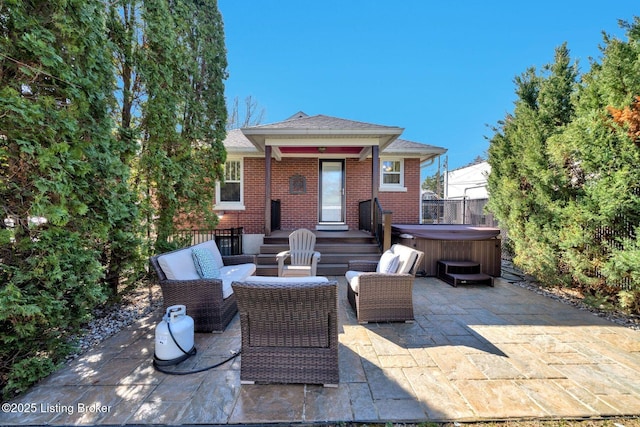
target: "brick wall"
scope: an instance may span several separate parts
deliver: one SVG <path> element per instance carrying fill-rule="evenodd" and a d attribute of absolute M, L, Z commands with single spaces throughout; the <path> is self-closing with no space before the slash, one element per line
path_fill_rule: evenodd
<path fill-rule="evenodd" d="M 346 220 L 350 229 L 359 230 L 359 202 L 371 199 L 371 158 L 361 162 L 357 159 L 347 159 L 346 164 L 346 185 L 345 189 L 346 195 Z"/>
<path fill-rule="evenodd" d="M 392 221 L 395 223 L 410 223 L 415 224 L 419 223 L 420 213 L 420 164 L 419 159 L 405 159 L 404 164 L 404 186 L 408 189 L 407 192 L 379 192 L 379 198 L 382 208 L 393 212 Z"/>
<path fill-rule="evenodd" d="M 273 199 L 281 201 L 281 229 L 288 230 L 303 228 L 315 229 L 318 218 L 318 196 L 319 162 L 317 158 L 284 158 L 280 161 L 272 161 L 272 174 L 271 195 Z M 227 228 L 242 226 L 246 234 L 259 234 L 264 232 L 264 198 L 265 180 L 264 158 L 244 158 L 244 211 L 226 211 L 218 227 Z M 393 221 L 397 223 L 419 223 L 420 177 L 419 159 L 406 159 L 404 163 L 405 185 L 409 190 L 405 192 L 380 192 L 379 197 L 383 208 L 393 212 Z M 345 168 L 346 176 L 346 222 L 350 229 L 359 229 L 359 202 L 371 199 L 371 158 L 364 161 L 350 158 L 346 160 Z M 289 194 L 289 178 L 297 174 L 304 176 L 306 180 L 306 194 Z"/>
<path fill-rule="evenodd" d="M 265 162 L 263 158 L 244 158 L 244 211 L 226 211 L 217 228 L 225 228 L 244 227 L 243 232 L 247 234 L 260 234 L 264 233 L 264 207 L 265 199 L 264 195 L 265 183 Z"/>
<path fill-rule="evenodd" d="M 315 229 L 318 219 L 318 185 L 319 167 L 317 158 L 284 158 L 280 161 L 272 161 L 272 183 L 271 190 L 273 200 L 281 200 L 281 229 L 286 230 L 291 230 L 302 228 Z M 306 194 L 289 194 L 289 179 L 294 175 L 302 175 L 306 180 Z"/>

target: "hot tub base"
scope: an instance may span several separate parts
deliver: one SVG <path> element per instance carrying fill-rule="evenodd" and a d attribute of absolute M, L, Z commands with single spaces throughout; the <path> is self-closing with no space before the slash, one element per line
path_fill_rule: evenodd
<path fill-rule="evenodd" d="M 414 225 L 394 224 L 392 228 L 395 242 L 424 251 L 423 266 L 417 270 L 427 276 L 437 276 L 437 264 L 438 260 L 459 261 L 473 261 L 481 266 L 480 273 L 495 277 L 501 277 L 501 247 L 500 230 L 496 228 L 461 225 Z"/>

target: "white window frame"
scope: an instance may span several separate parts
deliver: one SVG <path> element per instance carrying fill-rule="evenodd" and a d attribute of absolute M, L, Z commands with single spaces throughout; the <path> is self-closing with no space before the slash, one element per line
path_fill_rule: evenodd
<path fill-rule="evenodd" d="M 406 192 L 407 190 L 404 184 L 404 177 L 405 173 L 404 164 L 404 158 L 380 158 L 380 180 L 379 191 L 384 192 L 384 191 L 391 192 Z M 398 173 L 400 178 L 399 183 L 387 184 L 384 183 L 384 175 L 385 177 L 384 164 L 386 162 L 399 162 L 400 166 L 400 170 Z"/>
<path fill-rule="evenodd" d="M 226 166 L 228 162 L 238 162 L 240 171 L 239 170 L 240 177 L 239 181 L 235 180 L 229 182 L 239 182 L 240 186 L 240 200 L 238 201 L 229 202 L 221 201 L 221 183 L 219 180 L 216 184 L 216 204 L 214 208 L 217 210 L 245 210 L 244 201 L 244 158 L 227 158 L 225 165 L 225 170 L 224 172 L 226 177 Z"/>

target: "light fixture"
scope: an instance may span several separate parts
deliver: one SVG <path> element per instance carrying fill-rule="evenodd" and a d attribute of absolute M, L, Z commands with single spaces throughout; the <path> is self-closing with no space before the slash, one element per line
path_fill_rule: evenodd
<path fill-rule="evenodd" d="M 326 151 L 326 147 L 318 147 L 318 151 L 321 153 L 324 153 Z"/>

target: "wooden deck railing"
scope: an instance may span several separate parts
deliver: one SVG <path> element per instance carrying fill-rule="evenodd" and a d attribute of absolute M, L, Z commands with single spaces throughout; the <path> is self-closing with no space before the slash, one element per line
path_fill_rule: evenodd
<path fill-rule="evenodd" d="M 390 248 L 391 244 L 391 234 L 392 212 L 383 209 L 377 197 L 374 201 L 374 208 L 371 207 L 371 199 L 359 202 L 359 226 L 360 230 L 368 231 L 374 235 L 380 248 L 384 251 Z"/>
<path fill-rule="evenodd" d="M 392 212 L 384 210 L 380 204 L 378 198 L 374 199 L 373 217 L 372 219 L 371 199 L 361 201 L 359 207 L 359 214 L 360 230 L 368 231 L 374 235 L 378 244 L 383 251 L 385 251 L 391 247 L 391 224 Z"/>
<path fill-rule="evenodd" d="M 374 228 L 377 241 L 382 251 L 385 251 L 391 247 L 391 233 L 392 211 L 382 209 L 379 199 L 375 198 L 374 217 Z"/>

